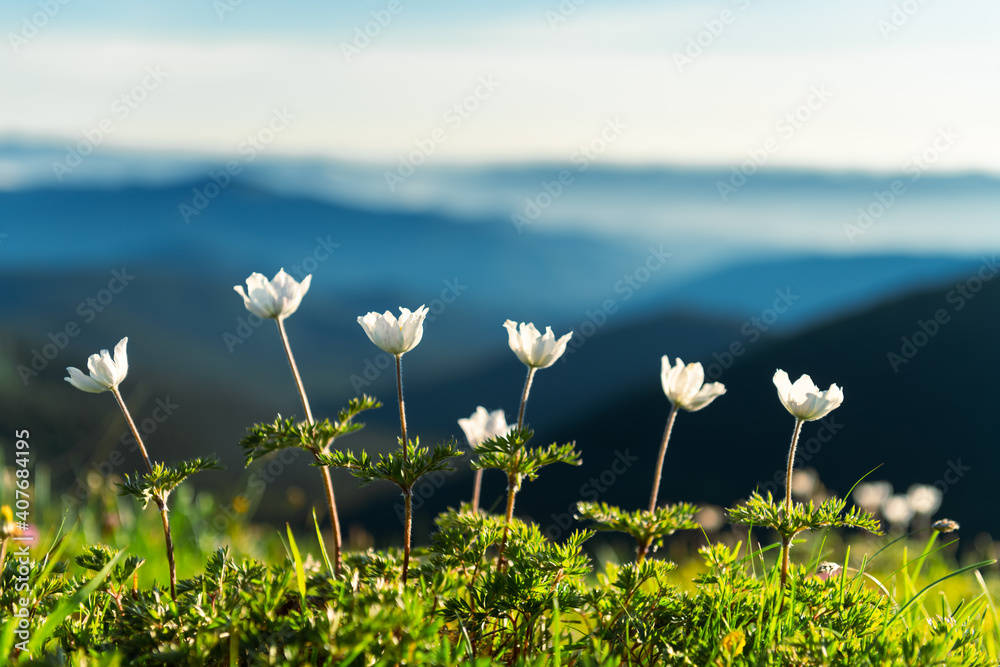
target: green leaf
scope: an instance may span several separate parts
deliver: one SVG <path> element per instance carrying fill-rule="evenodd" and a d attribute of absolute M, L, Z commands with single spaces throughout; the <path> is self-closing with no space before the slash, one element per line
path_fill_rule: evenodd
<path fill-rule="evenodd" d="M 278 450 L 290 448 L 301 448 L 316 454 L 328 452 L 333 443 L 336 439 L 360 430 L 365 426 L 352 420 L 366 410 L 382 407 L 380 402 L 364 394 L 363 397 L 351 399 L 347 408 L 341 409 L 338 414 L 338 420 L 332 422 L 328 419 L 311 423 L 290 418 L 284 419 L 279 414 L 271 424 L 256 424 L 250 428 L 239 444 L 243 451 L 247 466 L 256 459 Z"/>
<path fill-rule="evenodd" d="M 158 463 L 154 465 L 152 472 L 131 477 L 126 475 L 125 480 L 118 484 L 120 496 L 132 495 L 143 502 L 143 507 L 147 506 L 150 501 L 158 498 L 165 503 L 171 492 L 190 476 L 200 471 L 213 469 L 218 470 L 224 469 L 217 458 L 213 456 L 196 458 L 172 464 Z"/>

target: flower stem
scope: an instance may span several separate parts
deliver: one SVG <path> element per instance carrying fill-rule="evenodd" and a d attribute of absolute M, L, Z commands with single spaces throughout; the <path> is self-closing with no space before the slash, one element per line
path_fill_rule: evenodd
<path fill-rule="evenodd" d="M 782 536 L 781 556 L 782 560 L 781 565 L 781 587 L 786 584 L 790 558 L 791 537 Z"/>
<path fill-rule="evenodd" d="M 342 541 L 339 518 L 332 484 L 332 480 L 328 467 L 320 466 L 328 507 L 330 514 L 334 537 L 334 572 L 339 575 L 341 568 L 341 555 Z M 276 322 L 279 333 L 304 411 L 307 423 L 312 424 L 314 421 L 307 395 L 292 352 L 284 326 L 282 318 L 276 318 Z"/>
<path fill-rule="evenodd" d="M 793 469 L 797 445 L 803 423 L 803 419 L 796 419 L 795 425 L 789 451 L 787 463 L 785 486 L 784 512 L 786 517 L 792 510 L 792 491 Z M 789 567 L 789 555 L 791 544 L 791 537 L 787 536 L 783 536 L 782 540 L 781 573 L 781 585 L 784 586 L 787 580 L 787 575 Z"/>
<path fill-rule="evenodd" d="M 166 501 L 157 495 L 154 497 L 159 509 L 164 533 L 169 569 L 171 592 L 171 597 L 176 600 L 177 595 L 176 590 L 177 577 L 176 576 L 176 565 L 174 557 L 174 553 Z"/>
<path fill-rule="evenodd" d="M 791 442 L 788 456 L 785 485 L 785 508 L 786 514 L 792 510 L 792 491 L 793 469 L 798 440 L 800 435 L 803 420 L 797 418 Z"/>
<path fill-rule="evenodd" d="M 289 344 L 282 318 L 277 318 L 276 322 L 289 365 L 293 375 L 300 398 L 304 409 L 306 421 L 310 424 L 314 422 L 307 396 Z"/>
<path fill-rule="evenodd" d="M 522 394 L 519 411 L 518 420 L 518 429 L 522 428 L 525 409 L 526 404 L 530 390 L 533 381 L 533 377 L 537 369 L 529 366 L 528 372 Z"/>
<path fill-rule="evenodd" d="M 508 473 L 508 489 L 504 531 L 499 549 L 498 567 L 503 568 L 506 563 L 504 554 L 509 532 L 509 528 L 513 517 L 514 506 L 518 483 L 516 474 Z M 530 373 L 529 375 L 529 384 L 530 382 Z"/>
<path fill-rule="evenodd" d="M 471 508 L 473 513 L 477 512 L 479 508 L 481 492 L 481 488 L 483 475 L 483 470 L 481 469 L 476 471 L 474 482 L 474 486 L 471 504 Z"/>
<path fill-rule="evenodd" d="M 332 478 L 328 467 L 324 466 L 320 466 L 323 477 L 325 492 L 330 512 L 333 531 L 334 543 L 334 573 L 339 576 L 341 569 L 341 556 L 342 542 L 339 518 L 336 505 L 332 484 Z"/>
<path fill-rule="evenodd" d="M 678 410 L 677 406 L 674 404 L 668 418 L 659 452 L 654 474 L 654 478 L 649 507 L 650 513 L 655 510 L 661 478 L 664 459 L 673 426 Z"/>
<path fill-rule="evenodd" d="M 152 496 L 159 509 L 164 532 L 169 571 L 172 598 L 176 600 L 176 567 L 173 549 L 173 545 L 168 517 L 166 500 L 157 493 Z M 154 473 L 153 468 L 149 455 L 127 407 L 117 387 L 113 385 L 111 389 L 139 447 L 150 474 Z"/>
<path fill-rule="evenodd" d="M 407 455 L 407 446 L 408 442 L 407 435 L 407 429 L 403 393 L 403 386 L 401 376 L 401 354 L 395 355 L 396 365 L 397 383 L 398 401 L 401 429 L 403 449 L 403 456 L 404 462 L 408 462 Z"/>
<path fill-rule="evenodd" d="M 404 557 L 402 573 L 402 579 L 404 588 L 407 582 L 410 555 L 412 524 L 412 496 L 411 489 L 407 488 L 404 491 L 405 518 L 404 533 Z"/>
<path fill-rule="evenodd" d="M 648 538 L 639 542 L 637 557 L 637 564 L 643 563 L 646 557 L 647 553 L 652 541 L 652 537 Z"/>
<path fill-rule="evenodd" d="M 111 390 L 118 403 L 138 445 L 149 472 L 153 473 L 153 467 L 147 450 L 123 399 L 118 388 L 114 385 Z"/>

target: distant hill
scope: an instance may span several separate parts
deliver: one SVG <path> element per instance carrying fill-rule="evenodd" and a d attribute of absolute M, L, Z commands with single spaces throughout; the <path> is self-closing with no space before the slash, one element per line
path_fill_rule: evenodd
<path fill-rule="evenodd" d="M 806 372 L 824 389 L 834 381 L 845 389 L 845 404 L 830 415 L 833 436 L 822 444 L 819 422 L 804 425 L 798 465 L 814 466 L 829 489 L 844 495 L 863 474 L 880 465 L 872 479 L 889 479 L 900 492 L 913 483 L 935 484 L 945 492 L 939 515 L 960 521 L 968 537 L 981 530 L 1000 535 L 1000 523 L 989 499 L 1000 468 L 1000 414 L 996 409 L 1000 354 L 996 339 L 1000 317 L 1000 279 L 987 282 L 978 293 L 961 291 L 979 286 L 974 271 L 966 279 L 912 295 L 787 338 L 762 340 L 720 376 L 729 391 L 704 411 L 679 415 L 666 462 L 660 498 L 727 504 L 782 475 L 793 421 L 780 404 L 771 380 L 776 368 L 786 369 L 793 379 Z M 647 502 L 653 465 L 669 406 L 659 386 L 653 359 L 648 362 L 648 382 L 608 400 L 603 410 L 590 409 L 551 433 L 557 439 L 576 438 L 588 465 L 582 470 L 552 471 L 543 485 L 529 486 L 521 500 L 521 508 L 548 517 L 551 507 L 546 498 L 567 496 L 611 466 L 615 450 L 627 448 L 640 459 L 601 495 L 602 500 L 637 508 Z M 933 324 L 936 314 L 944 324 Z"/>

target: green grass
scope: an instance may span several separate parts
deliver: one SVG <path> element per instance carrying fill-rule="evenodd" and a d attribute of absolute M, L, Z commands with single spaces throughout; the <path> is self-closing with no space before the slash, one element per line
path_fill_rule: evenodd
<path fill-rule="evenodd" d="M 29 654 L 15 650 L 15 601 L 27 593 L 14 590 L 17 562 L 7 556 L 0 589 L 0 653 L 14 665 L 398 665 L 997 665 L 1000 637 L 995 601 L 1000 588 L 996 567 L 971 556 L 959 561 L 955 533 L 931 537 L 929 530 L 900 540 L 827 530 L 799 534 L 791 551 L 793 565 L 787 587 L 778 584 L 778 537 L 770 531 L 735 527 L 713 536 L 698 553 L 677 546 L 691 541 L 667 539 L 664 548 L 641 565 L 611 557 L 601 538 L 586 530 L 554 545 L 535 526 L 514 520 L 505 550 L 506 567 L 498 567 L 497 548 L 503 532 L 503 517 L 454 513 L 440 515 L 432 544 L 415 547 L 408 585 L 400 584 L 401 554 L 396 550 L 346 552 L 342 576 L 335 577 L 312 524 L 295 531 L 255 525 L 241 517 L 216 530 L 217 500 L 180 486 L 170 501 L 178 568 L 178 600 L 171 600 L 162 533 L 155 508 L 144 509 L 101 479 L 59 533 L 63 510 L 39 476 L 33 510 L 42 532 L 34 548 L 30 580 Z M 843 572 L 824 580 L 814 574 L 824 560 L 847 565 Z M 4 471 L 2 490 L 7 492 L 10 470 Z"/>

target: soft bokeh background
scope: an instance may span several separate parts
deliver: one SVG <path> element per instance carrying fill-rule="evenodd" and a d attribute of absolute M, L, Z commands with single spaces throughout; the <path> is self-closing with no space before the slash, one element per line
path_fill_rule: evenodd
<path fill-rule="evenodd" d="M 243 469 L 236 444 L 248 424 L 300 410 L 274 326 L 253 327 L 232 288 L 252 272 L 313 274 L 313 288 L 287 326 L 316 413 L 329 416 L 359 391 L 393 400 L 393 375 L 355 321 L 367 311 L 428 304 L 434 314 L 421 345 L 404 358 L 411 430 L 427 441 L 462 435 L 455 422 L 481 405 L 515 414 L 524 370 L 508 349 L 501 323 L 508 318 L 576 333 L 569 354 L 537 377 L 527 415 L 540 440 L 576 440 L 585 460 L 581 469 L 547 470 L 519 496 L 519 508 L 556 537 L 571 527 L 571 507 L 579 498 L 642 506 L 668 406 L 658 382 L 662 354 L 700 362 L 730 391 L 704 412 L 681 416 L 668 454 L 661 498 L 723 505 L 780 482 L 791 419 L 776 400 L 770 378 L 778 367 L 845 387 L 846 402 L 829 423 L 806 426 L 800 465 L 815 468 L 828 490 L 844 494 L 873 467 L 901 493 L 916 483 L 938 486 L 942 513 L 961 522 L 971 534 L 1000 530 L 989 503 L 1000 460 L 996 403 L 998 283 L 1000 135 L 995 30 L 1000 8 L 981 3 L 845 2 L 830 6 L 787 2 L 511 2 L 495 5 L 435 2 L 279 3 L 260 0 L 156 3 L 9 0 L 0 7 L 0 271 L 3 275 L 0 380 L 4 434 L 29 427 L 35 452 L 70 499 L 86 493 L 87 475 L 131 473 L 138 465 L 111 397 L 83 395 L 62 381 L 66 368 L 129 335 L 131 371 L 124 388 L 156 458 L 215 451 L 230 468 L 196 481 L 224 499 L 250 498 L 249 516 L 274 521 L 323 508 L 318 475 L 301 460 Z M 335 475 L 347 526 L 362 527 L 381 540 L 397 539 L 396 492 Z M 427 530 L 434 512 L 468 497 L 472 478 L 464 463 L 456 473 L 425 486 L 418 531 Z M 368 428 L 344 447 L 390 448 L 399 424 L 391 407 L 370 415 Z M 487 505 L 503 497 L 503 480 L 487 473 Z"/>

